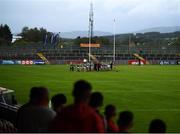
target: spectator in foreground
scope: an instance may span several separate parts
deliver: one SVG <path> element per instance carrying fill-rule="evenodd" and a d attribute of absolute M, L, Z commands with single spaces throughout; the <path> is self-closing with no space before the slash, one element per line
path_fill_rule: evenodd
<path fill-rule="evenodd" d="M 66 104 L 67 100 L 66 96 L 63 94 L 57 94 L 53 96 L 51 100 L 52 107 L 53 109 L 56 113 L 60 113 L 65 104 Z"/>
<path fill-rule="evenodd" d="M 28 103 L 21 107 L 18 111 L 17 119 L 17 123 L 18 131 L 21 132 L 47 132 L 49 124 L 53 119 L 55 116 L 55 112 L 52 110 L 48 108 L 49 98 L 49 96 L 48 89 L 44 87 L 33 87 L 30 92 L 30 99 Z"/>
<path fill-rule="evenodd" d="M 114 121 L 114 119 L 116 116 L 116 107 L 113 105 L 107 105 L 105 108 L 105 114 L 104 112 L 105 116 L 105 125 L 106 129 L 105 127 L 107 133 L 115 133 L 119 132 L 119 129 L 117 125 Z"/>
<path fill-rule="evenodd" d="M 89 106 L 90 106 L 95 110 L 97 114 L 101 116 L 103 119 L 103 116 L 101 115 L 99 110 L 102 105 L 103 107 L 103 102 L 104 98 L 102 94 L 103 93 L 97 92 L 93 92 L 90 97 Z"/>
<path fill-rule="evenodd" d="M 120 113 L 119 116 L 118 120 L 119 132 L 122 133 L 129 133 L 129 131 L 133 126 L 133 120 L 134 116 L 133 118 L 133 113 L 129 111 L 124 111 Z"/>
<path fill-rule="evenodd" d="M 50 132 L 63 132 L 63 133 L 67 132 L 72 133 L 72 132 L 77 133 L 83 132 L 84 133 L 100 132 L 104 132 L 104 128 L 103 123 L 101 119 L 97 114 L 88 104 L 89 99 L 91 94 L 92 87 L 91 86 L 87 81 L 81 80 L 79 81 L 78 81 L 74 84 L 74 88 L 72 92 L 72 94 L 74 98 L 74 103 L 66 107 L 62 110 L 60 114 L 58 114 L 52 123 L 50 127 Z"/>
<path fill-rule="evenodd" d="M 95 110 L 95 111 L 99 116 L 101 118 L 104 125 L 104 132 L 105 130 L 105 124 L 103 115 L 100 113 L 100 109 L 103 105 L 103 102 L 104 98 L 101 92 L 93 92 L 90 97 L 89 104 L 89 106 Z"/>
<path fill-rule="evenodd" d="M 166 126 L 165 122 L 159 119 L 155 119 L 151 121 L 149 128 L 149 133 L 165 133 L 166 131 Z"/>

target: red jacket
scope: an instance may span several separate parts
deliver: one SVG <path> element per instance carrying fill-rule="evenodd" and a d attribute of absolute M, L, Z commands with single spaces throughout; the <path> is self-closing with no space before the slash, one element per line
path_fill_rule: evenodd
<path fill-rule="evenodd" d="M 90 133 L 94 132 L 99 133 L 103 133 L 104 131 L 104 127 L 103 122 L 100 116 L 90 107 L 85 103 L 82 103 L 78 104 L 73 104 L 68 106 L 64 108 L 60 114 L 58 114 L 54 120 L 51 125 L 50 131 L 55 132 L 64 132 L 73 133 L 71 132 L 79 133 L 83 132 L 86 133 Z"/>
<path fill-rule="evenodd" d="M 119 132 L 119 128 L 118 127 L 113 121 L 109 119 L 108 121 L 107 119 L 107 132 L 110 133 L 115 133 Z"/>

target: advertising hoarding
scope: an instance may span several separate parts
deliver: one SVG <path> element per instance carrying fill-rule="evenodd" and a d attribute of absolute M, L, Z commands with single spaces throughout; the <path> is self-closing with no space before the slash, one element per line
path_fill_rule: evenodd
<path fill-rule="evenodd" d="M 138 65 L 139 64 L 139 60 L 129 60 L 128 63 L 130 65 Z M 142 60 L 141 61 L 141 65 L 147 64 L 146 63 L 146 61 Z"/>

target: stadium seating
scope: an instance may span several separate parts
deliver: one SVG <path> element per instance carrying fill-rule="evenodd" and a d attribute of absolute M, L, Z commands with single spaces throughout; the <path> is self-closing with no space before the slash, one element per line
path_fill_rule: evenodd
<path fill-rule="evenodd" d="M 0 60 L 39 60 L 41 59 L 37 55 L 38 52 L 42 52 L 46 58 L 50 61 L 52 60 L 54 64 L 55 63 L 65 63 L 69 61 L 80 60 L 87 58 L 88 60 L 88 48 L 82 48 L 75 46 L 71 47 L 67 46 L 68 47 L 64 46 L 63 48 L 55 47 L 57 48 L 49 47 L 43 47 L 43 45 L 27 45 L 23 46 L 18 46 L 14 47 L 10 46 L 2 47 L 1 45 L 0 54 Z M 128 46 L 118 46 L 117 44 L 116 49 L 116 57 L 117 63 L 122 63 L 120 64 L 127 63 L 129 59 L 130 60 L 136 60 L 137 58 L 133 56 L 134 53 L 138 53 L 152 64 L 156 61 L 157 63 L 162 60 L 175 61 L 179 61 L 180 59 L 180 55 L 176 55 L 180 52 L 176 49 L 172 47 L 171 49 L 154 48 L 140 47 L 136 47 L 136 49 L 131 49 L 130 50 Z M 108 45 L 106 47 L 105 45 L 100 48 L 91 48 L 91 50 L 92 54 L 102 61 L 107 62 L 111 61 L 113 58 L 113 47 Z M 124 62 L 121 61 L 126 61 Z"/>

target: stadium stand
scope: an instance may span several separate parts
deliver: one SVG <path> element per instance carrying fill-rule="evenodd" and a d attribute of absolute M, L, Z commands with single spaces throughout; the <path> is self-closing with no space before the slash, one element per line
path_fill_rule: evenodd
<path fill-rule="evenodd" d="M 30 48 L 27 44 L 27 46 L 19 47 L 5 47 L 0 49 L 0 60 L 42 60 L 42 55 L 44 56 L 43 59 L 46 63 L 57 64 L 61 64 L 68 63 L 71 61 L 75 61 L 79 60 L 88 59 L 88 48 L 82 48 L 75 46 L 70 48 L 69 50 L 69 46 L 65 46 L 62 48 L 56 47 L 58 48 L 43 48 L 42 45 L 33 47 L 31 46 Z M 138 54 L 139 55 L 143 58 L 147 60 L 151 64 L 156 64 L 163 60 L 170 61 L 180 61 L 180 58 L 179 51 L 176 49 L 171 48 L 171 49 L 153 48 L 140 47 L 132 50 L 130 50 L 128 46 L 117 46 L 116 51 L 116 63 L 119 64 L 128 64 L 129 59 L 130 60 L 136 60 L 139 58 L 136 56 L 134 56 L 134 54 Z M 113 53 L 113 48 L 109 46 L 103 46 L 100 48 L 92 48 L 92 55 L 94 55 L 97 59 L 101 61 L 106 62 L 112 61 Z M 41 56 L 38 56 L 37 53 L 41 53 Z"/>

